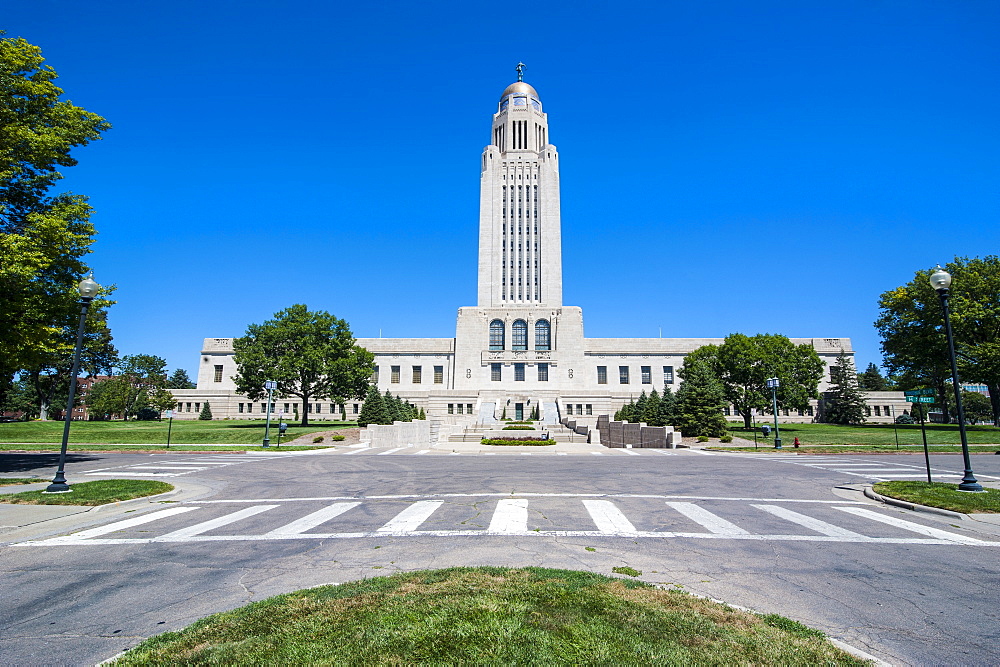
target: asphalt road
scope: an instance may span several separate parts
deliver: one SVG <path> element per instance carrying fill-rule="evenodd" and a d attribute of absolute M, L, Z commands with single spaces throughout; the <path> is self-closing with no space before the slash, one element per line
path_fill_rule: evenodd
<path fill-rule="evenodd" d="M 850 489 L 872 479 L 922 474 L 922 456 L 782 456 L 609 450 L 603 455 L 416 455 L 404 450 L 343 450 L 328 453 L 204 454 L 76 454 L 66 469 L 71 481 L 138 475 L 173 482 L 185 490 L 170 503 L 139 501 L 91 514 L 72 528 L 39 526 L 34 535 L 0 547 L 0 663 L 94 664 L 159 632 L 178 629 L 205 615 L 299 588 L 408 570 L 463 565 L 539 566 L 584 569 L 606 574 L 621 564 L 641 570 L 643 580 L 673 586 L 761 611 L 787 615 L 895 664 L 1000 663 L 1000 527 L 876 505 Z M 47 455 L 1 454 L 0 474 L 32 474 L 52 467 Z M 975 456 L 974 468 L 982 480 L 1000 479 L 1000 456 Z M 932 465 L 943 482 L 960 469 L 959 455 L 933 455 Z"/>

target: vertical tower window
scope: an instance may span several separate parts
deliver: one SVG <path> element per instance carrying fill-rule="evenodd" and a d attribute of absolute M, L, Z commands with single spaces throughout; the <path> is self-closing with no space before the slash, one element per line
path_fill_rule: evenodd
<path fill-rule="evenodd" d="M 434 366 L 434 378 L 433 382 L 436 384 L 443 384 L 444 366 Z"/>
<path fill-rule="evenodd" d="M 523 351 L 527 350 L 527 324 L 524 320 L 518 319 L 512 325 L 512 350 L 519 351 Z"/>
<path fill-rule="evenodd" d="M 214 382 L 222 382 L 223 370 L 223 365 L 214 365 Z"/>
<path fill-rule="evenodd" d="M 393 365 L 391 368 L 391 374 L 390 383 L 400 383 L 400 366 Z"/>
<path fill-rule="evenodd" d="M 412 383 L 416 384 L 420 384 L 422 381 L 422 366 L 412 366 Z"/>
<path fill-rule="evenodd" d="M 597 366 L 597 384 L 607 384 L 607 366 Z"/>
<path fill-rule="evenodd" d="M 620 380 L 620 384 L 629 384 L 629 366 L 620 366 L 619 369 Z"/>
<path fill-rule="evenodd" d="M 514 363 L 514 381 L 525 381 L 525 363 Z"/>
<path fill-rule="evenodd" d="M 674 384 L 674 371 L 673 366 L 663 366 L 664 384 Z"/>
<path fill-rule="evenodd" d="M 503 320 L 495 319 L 490 323 L 489 334 L 489 350 L 505 350 L 505 326 Z"/>
<path fill-rule="evenodd" d="M 543 382 L 547 382 L 549 378 L 549 365 L 546 363 L 541 363 L 537 365 L 538 373 L 538 381 Z"/>
<path fill-rule="evenodd" d="M 651 366 L 641 366 L 641 384 L 652 384 L 651 375 Z"/>
<path fill-rule="evenodd" d="M 491 363 L 491 381 L 502 381 L 502 363 Z"/>
<path fill-rule="evenodd" d="M 551 350 L 550 322 L 545 319 L 539 319 L 535 324 L 535 350 Z"/>

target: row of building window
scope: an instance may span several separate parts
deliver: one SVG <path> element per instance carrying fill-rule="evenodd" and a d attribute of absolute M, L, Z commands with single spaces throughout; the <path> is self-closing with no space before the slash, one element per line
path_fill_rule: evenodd
<path fill-rule="evenodd" d="M 411 366 L 411 382 L 414 384 L 422 384 L 422 366 Z M 443 384 L 444 372 L 444 366 L 433 366 L 433 384 Z M 401 375 L 401 366 L 393 365 L 390 368 L 390 383 L 396 384 L 400 383 Z M 375 366 L 372 378 L 372 382 L 377 384 L 379 377 L 379 366 Z"/>
<path fill-rule="evenodd" d="M 546 383 L 549 379 L 549 364 L 545 363 L 536 364 L 537 372 L 537 381 Z M 491 363 L 491 381 L 502 381 L 502 372 L 503 364 L 499 363 Z M 514 381 L 525 381 L 525 363 L 514 363 Z"/>
<path fill-rule="evenodd" d="M 640 376 L 641 384 L 652 384 L 652 366 L 640 366 Z M 664 384 L 674 384 L 674 375 L 673 366 L 662 366 L 662 376 Z M 619 366 L 619 384 L 630 384 L 630 366 Z M 607 366 L 597 366 L 597 384 L 608 384 Z"/>
<path fill-rule="evenodd" d="M 735 408 L 723 407 L 723 414 L 726 416 L 742 416 L 741 411 Z M 797 410 L 797 416 L 814 416 L 814 410 L 811 405 L 804 410 Z M 782 409 L 783 416 L 790 416 L 790 409 Z M 763 410 L 758 414 L 770 414 L 767 410 Z"/>
<path fill-rule="evenodd" d="M 528 347 L 528 323 L 521 318 L 513 322 L 511 327 L 512 339 L 511 350 L 516 351 L 526 351 Z M 489 350 L 494 351 L 501 351 L 506 349 L 505 323 L 501 320 L 495 319 L 489 324 Z M 551 327 L 548 319 L 540 319 L 535 322 L 534 330 L 535 334 L 535 350 L 547 351 L 551 350 Z"/>
<path fill-rule="evenodd" d="M 329 414 L 346 414 L 345 404 L 329 404 L 328 410 Z M 238 403 L 238 413 L 252 414 L 254 410 L 254 403 Z M 323 404 L 319 403 L 311 404 L 313 403 L 306 404 L 308 413 L 322 414 L 324 411 Z M 259 411 L 262 415 L 267 413 L 267 402 L 259 403 Z M 290 407 L 293 405 L 289 403 L 283 403 L 283 412 L 286 414 L 292 414 Z M 359 414 L 359 404 L 352 404 L 352 414 Z M 272 414 L 278 410 L 278 403 L 274 403 L 272 407 Z M 188 412 L 190 412 L 190 403 L 188 403 Z"/>
<path fill-rule="evenodd" d="M 473 404 L 454 404 L 448 403 L 448 414 L 473 414 Z"/>
<path fill-rule="evenodd" d="M 574 414 L 574 404 L 566 404 L 565 406 L 567 415 L 593 415 L 592 404 L 576 404 L 575 408 L 576 412 Z"/>

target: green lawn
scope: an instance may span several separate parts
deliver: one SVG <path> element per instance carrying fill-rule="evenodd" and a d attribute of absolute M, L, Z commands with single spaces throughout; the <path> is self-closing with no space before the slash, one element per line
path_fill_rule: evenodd
<path fill-rule="evenodd" d="M 31 491 L 9 494 L 0 494 L 0 503 L 12 504 L 96 506 L 164 493 L 173 490 L 173 486 L 162 481 L 142 480 L 109 479 L 71 484 L 71 493 L 45 494 L 41 491 Z"/>
<path fill-rule="evenodd" d="M 828 424 L 783 424 L 779 421 L 780 436 L 784 447 L 791 447 L 796 436 L 802 445 L 891 445 L 894 449 L 896 442 L 893 425 L 869 424 L 858 426 L 843 426 Z M 957 425 L 926 424 L 928 445 L 960 445 L 960 436 Z M 969 426 L 967 430 L 968 443 L 973 444 L 1000 444 L 1000 429 L 992 426 Z M 910 444 L 922 446 L 921 430 L 919 425 L 896 425 L 900 445 Z M 730 423 L 730 434 L 753 441 L 753 431 L 745 429 L 741 423 Z M 765 444 L 758 428 L 762 422 L 758 422 L 757 438 Z M 773 444 L 773 431 L 766 442 Z"/>
<path fill-rule="evenodd" d="M 638 581 L 612 578 L 586 572 L 532 568 L 479 567 L 414 572 L 298 591 L 202 619 L 186 629 L 150 638 L 114 661 L 114 665 L 183 664 L 250 665 L 581 665 L 860 665 L 868 664 L 832 646 L 821 633 L 781 616 L 751 614 L 674 590 L 663 590 Z"/>
<path fill-rule="evenodd" d="M 239 444 L 260 445 L 264 437 L 265 425 L 263 421 L 208 420 L 173 420 L 170 442 L 192 444 Z M 130 444 L 166 444 L 168 421 L 122 421 L 99 422 L 82 421 L 71 423 L 69 443 Z M 61 443 L 64 423 L 51 421 L 0 423 L 0 443 Z M 354 426 L 355 422 L 317 422 L 305 427 L 289 424 L 288 431 L 282 440 L 287 441 L 304 434 Z M 272 420 L 270 436 L 272 445 L 276 443 L 278 434 L 276 424 Z"/>
<path fill-rule="evenodd" d="M 912 481 L 889 481 L 876 483 L 873 488 L 876 493 L 901 500 L 927 506 L 940 508 L 963 513 L 1000 513 L 1000 489 L 986 489 L 981 493 L 960 492 L 955 484 L 935 483 Z"/>

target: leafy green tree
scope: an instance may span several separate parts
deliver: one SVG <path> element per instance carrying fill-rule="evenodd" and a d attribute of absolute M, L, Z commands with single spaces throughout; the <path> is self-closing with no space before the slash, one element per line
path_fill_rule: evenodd
<path fill-rule="evenodd" d="M 704 360 L 722 384 L 726 401 L 734 406 L 743 417 L 746 429 L 751 427 L 751 409 L 763 410 L 772 406 L 772 392 L 766 385 L 767 378 L 778 377 L 780 382 L 777 398 L 781 404 L 792 409 L 807 409 L 810 399 L 818 398 L 817 388 L 824 371 L 824 364 L 810 344 L 795 345 L 787 337 L 775 334 L 759 334 L 751 337 L 743 334 L 730 334 L 720 346 L 709 345 L 696 349 L 684 359 L 695 361 Z"/>
<path fill-rule="evenodd" d="M 76 285 L 88 268 L 82 259 L 93 242 L 95 231 L 89 220 L 91 209 L 84 196 L 48 193 L 62 175 L 57 169 L 77 164 L 70 151 L 99 138 L 111 126 L 102 118 L 59 98 L 64 92 L 53 83 L 58 74 L 45 63 L 39 48 L 20 38 L 0 38 L 0 400 L 10 388 L 13 376 L 21 371 L 46 366 L 46 356 L 65 350 L 64 329 L 74 329 L 80 312 Z M 111 303 L 100 299 L 91 306 L 95 314 Z"/>
<path fill-rule="evenodd" d="M 234 340 L 235 358 L 239 373 L 233 378 L 238 392 L 253 400 L 260 400 L 265 394 L 264 381 L 276 380 L 278 396 L 295 396 L 301 399 L 302 426 L 308 424 L 307 404 L 314 398 L 338 401 L 362 398 L 367 390 L 369 379 L 374 371 L 374 355 L 357 345 L 347 322 L 324 311 L 309 311 L 305 305 L 296 304 L 274 315 L 274 319 L 248 326 L 245 336 Z"/>
<path fill-rule="evenodd" d="M 862 390 L 869 391 L 887 391 L 891 389 L 891 382 L 887 378 L 883 377 L 877 366 L 873 363 L 869 363 L 865 371 L 857 375 L 858 381 L 858 385 Z"/>
<path fill-rule="evenodd" d="M 154 397 L 158 397 L 159 404 L 163 404 L 167 399 L 160 394 L 165 390 L 166 378 L 166 361 L 156 355 L 127 355 L 121 359 L 118 375 L 94 384 L 84 399 L 92 414 L 121 416 L 125 420 L 137 415 L 142 408 L 149 407 L 157 409 L 153 404 Z"/>
<path fill-rule="evenodd" d="M 212 420 L 213 418 L 210 406 L 210 404 L 207 400 L 203 405 L 203 406 L 198 418 L 200 420 Z"/>
<path fill-rule="evenodd" d="M 831 385 L 824 398 L 823 421 L 836 424 L 851 425 L 865 423 L 865 393 L 858 387 L 858 377 L 853 362 L 843 349 L 838 356 L 836 366 L 831 366 Z"/>
<path fill-rule="evenodd" d="M 172 394 L 167 388 L 156 388 L 149 398 L 149 406 L 156 410 L 158 414 L 166 410 L 170 410 L 175 408 L 177 403 Z"/>
<path fill-rule="evenodd" d="M 364 400 L 357 422 L 360 427 L 365 427 L 371 424 L 388 424 L 392 423 L 392 419 L 382 396 L 375 385 L 371 385 Z"/>
<path fill-rule="evenodd" d="M 963 411 L 967 423 L 974 424 L 982 422 L 989 422 L 992 418 L 992 408 L 990 399 L 982 393 L 962 390 L 962 397 Z M 953 421 L 957 421 L 957 409 L 953 408 L 950 413 Z"/>
<path fill-rule="evenodd" d="M 185 369 L 176 369 L 170 376 L 167 381 L 167 388 L 172 389 L 192 389 L 196 388 L 195 383 L 191 381 Z"/>
<path fill-rule="evenodd" d="M 684 380 L 676 396 L 673 424 L 686 436 L 698 436 L 719 437 L 726 435 L 728 426 L 722 411 L 726 403 L 724 390 L 711 366 L 706 360 L 697 358 L 689 362 L 687 358 L 678 373 Z"/>

